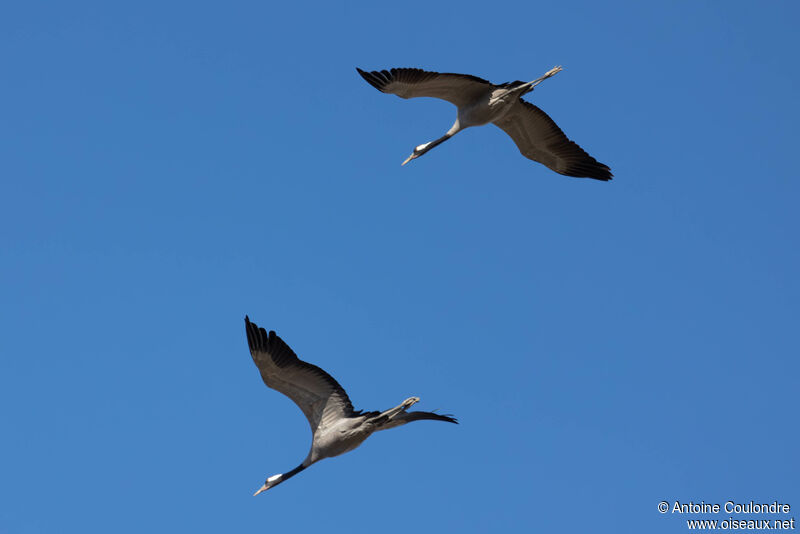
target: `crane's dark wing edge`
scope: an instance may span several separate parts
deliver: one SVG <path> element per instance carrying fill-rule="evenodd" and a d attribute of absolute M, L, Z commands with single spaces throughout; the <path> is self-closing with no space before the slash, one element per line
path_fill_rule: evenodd
<path fill-rule="evenodd" d="M 569 139 L 552 119 L 538 107 L 524 100 L 518 100 L 517 106 L 502 118 L 493 122 L 510 136 L 525 157 L 541 163 L 560 174 L 573 177 L 585 177 L 605 181 L 610 181 L 614 177 L 608 166 L 601 163 L 587 153 L 577 144 Z"/>
<path fill-rule="evenodd" d="M 385 93 L 394 94 L 402 98 L 431 97 L 442 99 L 452 103 L 457 106 L 467 105 L 489 91 L 494 86 L 488 81 L 472 75 L 452 73 L 440 73 L 414 68 L 393 68 L 389 70 L 373 71 L 366 71 L 356 68 L 358 72 L 367 82 L 380 91 Z"/>
<path fill-rule="evenodd" d="M 333 411 L 342 416 L 360 415 L 362 411 L 355 411 L 345 390 L 332 376 L 318 366 L 300 360 L 288 345 L 273 331 L 268 332 L 263 328 L 259 327 L 246 316 L 245 321 L 249 349 L 266 385 L 288 396 L 303 410 L 311 425 L 313 431 L 327 413 Z M 265 356 L 269 358 L 269 362 L 264 361 Z"/>

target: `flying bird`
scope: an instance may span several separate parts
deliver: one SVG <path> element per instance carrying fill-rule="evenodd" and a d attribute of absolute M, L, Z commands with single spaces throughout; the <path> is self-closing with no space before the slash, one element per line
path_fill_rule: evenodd
<path fill-rule="evenodd" d="M 611 180 L 613 176 L 608 166 L 598 162 L 578 145 L 569 139 L 550 117 L 538 107 L 520 98 L 532 90 L 539 83 L 561 71 L 563 67 L 557 66 L 538 79 L 528 82 L 518 81 L 496 85 L 475 76 L 463 74 L 432 72 L 414 68 L 395 68 L 388 70 L 367 72 L 357 68 L 358 73 L 369 83 L 381 92 L 393 94 L 405 99 L 420 97 L 433 97 L 448 101 L 458 108 L 456 121 L 447 133 L 438 139 L 417 146 L 402 165 L 421 156 L 462 130 L 470 127 L 493 123 L 509 135 L 525 157 L 543 164 L 559 174 L 575 177 L 585 177 L 606 181 Z"/>
<path fill-rule="evenodd" d="M 251 355 L 266 385 L 284 394 L 297 404 L 307 418 L 312 430 L 312 442 L 310 452 L 300 465 L 287 472 L 268 477 L 263 486 L 255 492 L 254 496 L 283 482 L 324 458 L 337 456 L 356 448 L 373 433 L 420 420 L 431 420 L 458 423 L 452 416 L 422 411 L 407 411 L 411 406 L 419 401 L 419 397 L 409 397 L 398 406 L 382 412 L 354 410 L 348 395 L 335 379 L 322 369 L 299 359 L 288 345 L 273 331 L 267 332 L 245 317 L 246 332 Z"/>

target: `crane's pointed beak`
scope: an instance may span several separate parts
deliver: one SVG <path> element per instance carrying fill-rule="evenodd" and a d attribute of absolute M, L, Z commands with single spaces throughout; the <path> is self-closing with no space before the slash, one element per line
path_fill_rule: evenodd
<path fill-rule="evenodd" d="M 253 496 L 256 496 L 261 493 L 269 489 L 267 485 L 265 483 L 261 488 L 254 493 Z"/>
<path fill-rule="evenodd" d="M 413 153 L 400 165 L 403 166 L 407 164 L 407 163 L 413 159 L 414 159 L 414 155 Z"/>

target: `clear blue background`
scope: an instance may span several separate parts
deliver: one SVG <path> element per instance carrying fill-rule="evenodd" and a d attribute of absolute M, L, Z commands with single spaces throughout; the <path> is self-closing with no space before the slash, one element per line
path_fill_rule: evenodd
<path fill-rule="evenodd" d="M 170 532 L 685 532 L 684 516 L 657 513 L 660 501 L 787 501 L 800 517 L 798 438 L 799 271 L 797 2 L 547 3 L 366 3 L 48 2 L 6 3 L 0 11 L 0 424 L 0 533 Z M 474 74 L 498 82 L 534 79 L 558 63 L 566 69 L 527 96 L 617 176 L 611 183 L 565 178 L 522 157 L 506 135 L 494 126 L 469 130 L 405 167 L 399 165 L 415 145 L 437 138 L 453 124 L 454 107 L 429 98 L 407 101 L 375 91 L 354 70 L 405 66 Z M 323 462 L 257 499 L 250 496 L 266 477 L 297 466 L 309 448 L 308 424 L 291 401 L 263 385 L 247 351 L 243 315 L 280 334 L 302 358 L 324 367 L 346 387 L 357 408 L 386 410 L 413 394 L 423 398 L 418 407 L 458 415 L 461 426 L 423 422 L 374 436 L 355 452 Z"/>

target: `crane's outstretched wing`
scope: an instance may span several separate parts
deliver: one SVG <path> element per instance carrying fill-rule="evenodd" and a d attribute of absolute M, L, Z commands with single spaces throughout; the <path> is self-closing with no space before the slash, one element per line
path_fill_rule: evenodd
<path fill-rule="evenodd" d="M 389 70 L 366 72 L 357 67 L 358 73 L 369 83 L 381 92 L 393 94 L 405 99 L 419 97 L 432 97 L 445 100 L 459 107 L 475 102 L 494 87 L 486 80 L 471 75 L 448 73 L 439 73 L 413 68 L 393 68 Z"/>
<path fill-rule="evenodd" d="M 312 432 L 340 418 L 361 414 L 355 411 L 346 392 L 336 380 L 321 368 L 300 360 L 288 345 L 273 331 L 267 332 L 245 317 L 246 330 L 249 348 L 253 359 L 261 374 L 263 381 L 267 386 L 280 392 L 287 396 L 298 405 L 308 419 Z"/>
<path fill-rule="evenodd" d="M 494 123 L 510 136 L 524 156 L 545 165 L 557 173 L 574 177 L 586 177 L 606 181 L 611 180 L 613 176 L 608 166 L 598 162 L 578 145 L 569 139 L 550 117 L 538 107 L 523 100 L 518 100 L 514 107 L 505 116 Z"/>

